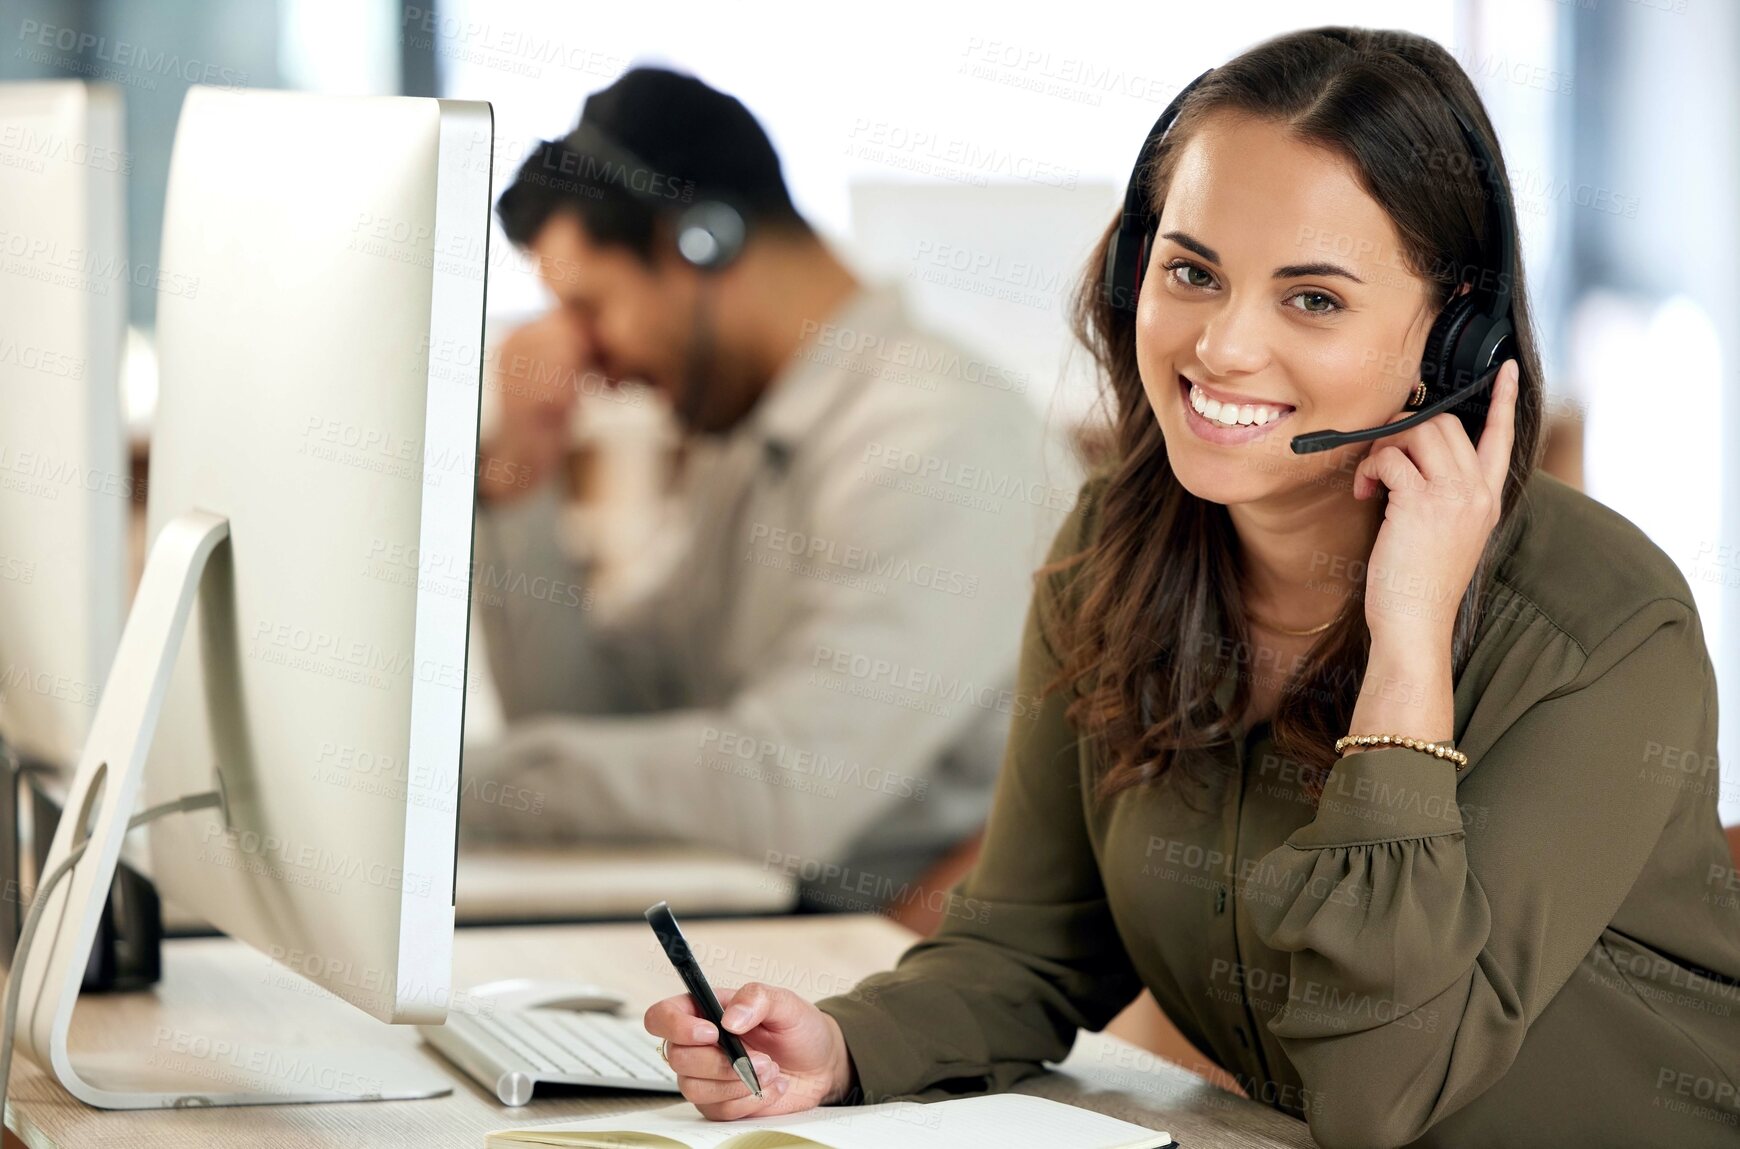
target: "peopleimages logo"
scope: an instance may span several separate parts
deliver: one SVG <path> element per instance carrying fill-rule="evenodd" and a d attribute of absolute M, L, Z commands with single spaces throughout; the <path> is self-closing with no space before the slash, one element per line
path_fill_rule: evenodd
<path fill-rule="evenodd" d="M 0 125 L 0 153 L 8 153 L 17 164 L 0 155 L 0 162 L 12 166 L 25 166 L 35 171 L 44 171 L 48 162 L 64 163 L 96 171 L 132 175 L 133 164 L 131 154 L 62 133 L 40 131 L 26 124 Z"/>
<path fill-rule="evenodd" d="M 860 762 L 806 748 L 798 748 L 770 739 L 709 726 L 704 729 L 701 745 L 702 754 L 771 766 L 794 775 L 810 776 L 835 785 L 841 784 L 922 801 L 928 792 L 928 779 L 918 778 L 874 765 L 866 767 Z"/>
<path fill-rule="evenodd" d="M 1021 718 L 1036 714 L 1042 702 L 1039 698 L 1005 686 L 992 686 L 966 678 L 830 646 L 817 646 L 811 658 L 811 680 L 830 686 L 824 675 L 834 675 L 838 681 L 879 689 L 871 696 L 904 705 L 910 702 L 924 701 L 939 706 L 945 703 L 963 703 Z"/>
<path fill-rule="evenodd" d="M 985 361 L 964 356 L 945 348 L 906 338 L 888 338 L 876 333 L 805 319 L 800 327 L 801 337 L 820 348 L 903 368 L 928 377 L 952 378 L 1015 393 L 1024 393 L 1028 387 L 1025 377 L 1019 373 L 1005 370 Z"/>
<path fill-rule="evenodd" d="M 768 553 L 780 553 L 812 563 L 819 563 L 870 576 L 969 598 L 977 596 L 979 577 L 926 561 L 915 561 L 903 556 L 888 555 L 866 547 L 758 522 L 752 525 L 750 539 L 752 547 Z"/>
<path fill-rule="evenodd" d="M 866 447 L 861 461 L 868 468 L 891 472 L 941 486 L 1066 512 L 1073 508 L 1077 492 L 1074 488 L 1056 487 L 1015 474 L 1000 472 L 974 464 L 915 451 L 873 440 Z"/>
<path fill-rule="evenodd" d="M 39 372 L 57 377 L 77 380 L 85 378 L 86 360 L 82 357 L 70 355 L 32 345 L 22 344 L 15 340 L 0 338 L 0 367 L 14 367 L 29 371 Z"/>
<path fill-rule="evenodd" d="M 19 37 L 26 45 L 90 58 L 114 67 L 157 76 L 178 78 L 190 84 L 233 87 L 245 85 L 248 77 L 246 72 L 205 61 L 71 28 L 27 19 L 21 22 Z"/>
<path fill-rule="evenodd" d="M 224 865 L 223 854 L 238 855 L 261 862 L 263 866 L 226 866 L 277 877 L 281 867 L 308 873 L 327 880 L 322 887 L 331 892 L 339 892 L 336 883 L 355 883 L 427 896 L 432 888 L 432 876 L 408 871 L 382 861 L 366 861 L 361 857 L 246 829 L 229 828 L 209 822 L 202 831 L 202 859 Z"/>
<path fill-rule="evenodd" d="M 16 231 L 0 226 L 0 267 L 7 274 L 87 292 L 98 297 L 106 297 L 114 284 L 126 284 L 189 299 L 196 299 L 200 283 L 199 279 L 133 261 L 126 256 L 63 243 L 48 236 Z"/>

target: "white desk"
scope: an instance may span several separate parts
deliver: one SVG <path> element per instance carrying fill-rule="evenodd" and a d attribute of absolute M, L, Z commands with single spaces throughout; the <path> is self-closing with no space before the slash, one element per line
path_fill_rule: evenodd
<path fill-rule="evenodd" d="M 463 851 L 459 857 L 456 913 L 461 924 L 573 921 L 589 918 L 639 918 L 646 908 L 663 898 L 689 916 L 776 914 L 790 911 L 797 903 L 797 882 L 790 875 L 741 857 L 698 846 L 626 846 L 493 848 L 487 851 Z"/>
<path fill-rule="evenodd" d="M 107 1113 L 83 1107 L 29 1061 L 15 1062 L 6 1122 L 31 1148 L 135 1149 L 160 1146 L 385 1147 L 480 1146 L 487 1131 L 526 1122 L 618 1112 L 673 1103 L 679 1097 L 602 1090 L 551 1095 L 509 1110 L 422 1044 L 413 1029 L 383 1026 L 304 983 L 290 979 L 265 957 L 226 938 L 174 940 L 165 947 L 165 980 L 153 993 L 86 999 L 74 1015 L 72 1049 L 134 1050 L 152 1057 L 155 1037 L 167 1029 L 213 1039 L 371 1045 L 411 1050 L 448 1070 L 456 1083 L 453 1095 L 428 1101 Z M 1167 1129 L 1189 1149 L 1311 1149 L 1306 1127 L 1287 1116 L 1209 1085 L 1194 1075 L 1110 1036 L 1084 1033 L 1061 1070 L 1032 1079 L 1019 1089 Z M 699 959 L 718 985 L 768 980 L 818 999 L 848 987 L 869 972 L 890 966 L 915 936 L 876 915 L 817 915 L 776 919 L 695 921 L 684 925 Z M 645 924 L 465 929 L 456 938 L 456 976 L 461 986 L 509 975 L 560 976 L 604 981 L 625 992 L 634 1015 L 682 987 Z"/>
<path fill-rule="evenodd" d="M 797 903 L 796 879 L 747 859 L 704 848 L 671 845 L 595 846 L 462 848 L 458 862 L 456 915 L 460 925 L 575 922 L 602 919 L 639 918 L 646 907 L 664 898 L 687 920 L 700 916 L 780 914 L 790 911 Z M 178 906 L 164 902 L 165 930 L 177 935 L 210 930 L 206 922 Z"/>

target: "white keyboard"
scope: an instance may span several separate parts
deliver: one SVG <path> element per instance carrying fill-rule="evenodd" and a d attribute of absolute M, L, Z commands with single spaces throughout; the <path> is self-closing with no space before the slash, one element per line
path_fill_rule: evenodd
<path fill-rule="evenodd" d="M 678 1093 L 675 1071 L 658 1056 L 658 1040 L 647 1033 L 639 1020 L 601 1012 L 548 1009 L 499 1009 L 472 1013 L 452 1012 L 444 1025 L 417 1027 L 426 1041 L 510 1107 L 527 1104 L 537 1083 L 553 1083 Z"/>

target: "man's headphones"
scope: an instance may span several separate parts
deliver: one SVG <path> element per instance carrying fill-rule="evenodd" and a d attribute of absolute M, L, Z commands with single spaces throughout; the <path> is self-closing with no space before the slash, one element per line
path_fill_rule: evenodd
<path fill-rule="evenodd" d="M 1477 441 L 1485 418 L 1485 406 L 1471 401 L 1493 380 L 1505 359 L 1515 357 L 1515 337 L 1510 312 L 1515 241 L 1505 185 L 1493 157 L 1460 109 L 1447 99 L 1485 183 L 1487 205 L 1485 235 L 1492 238 L 1491 259 L 1482 264 L 1469 292 L 1452 296 L 1433 323 L 1422 354 L 1420 384 L 1407 406 L 1422 408 L 1407 419 L 1359 431 L 1318 431 L 1292 437 L 1291 447 L 1295 454 L 1311 453 L 1399 433 L 1450 409 L 1460 417 L 1471 439 Z M 1209 69 L 1186 86 L 1161 113 L 1145 141 L 1128 184 L 1119 225 L 1108 244 L 1102 288 L 1113 307 L 1134 312 L 1159 219 L 1146 204 L 1145 175 L 1188 95 L 1215 70 Z"/>
<path fill-rule="evenodd" d="M 688 201 L 693 192 L 692 185 L 662 173 L 594 123 L 583 122 L 561 140 L 543 141 L 528 159 L 527 167 L 535 162 L 563 173 L 559 178 L 573 179 L 577 186 L 614 187 L 628 193 L 660 214 L 674 214 L 676 245 L 680 256 L 689 264 L 707 273 L 722 270 L 741 254 L 748 234 L 743 215 L 737 208 L 717 197 Z"/>

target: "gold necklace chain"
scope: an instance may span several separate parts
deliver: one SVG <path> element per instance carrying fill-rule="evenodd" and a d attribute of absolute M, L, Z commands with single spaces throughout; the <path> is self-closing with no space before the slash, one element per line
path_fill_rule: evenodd
<path fill-rule="evenodd" d="M 1312 636 L 1323 632 L 1333 625 L 1340 613 L 1321 624 L 1313 628 L 1301 630 L 1282 627 L 1263 619 L 1251 612 L 1246 611 L 1251 620 L 1260 624 L 1269 629 L 1285 635 L 1300 637 Z"/>

